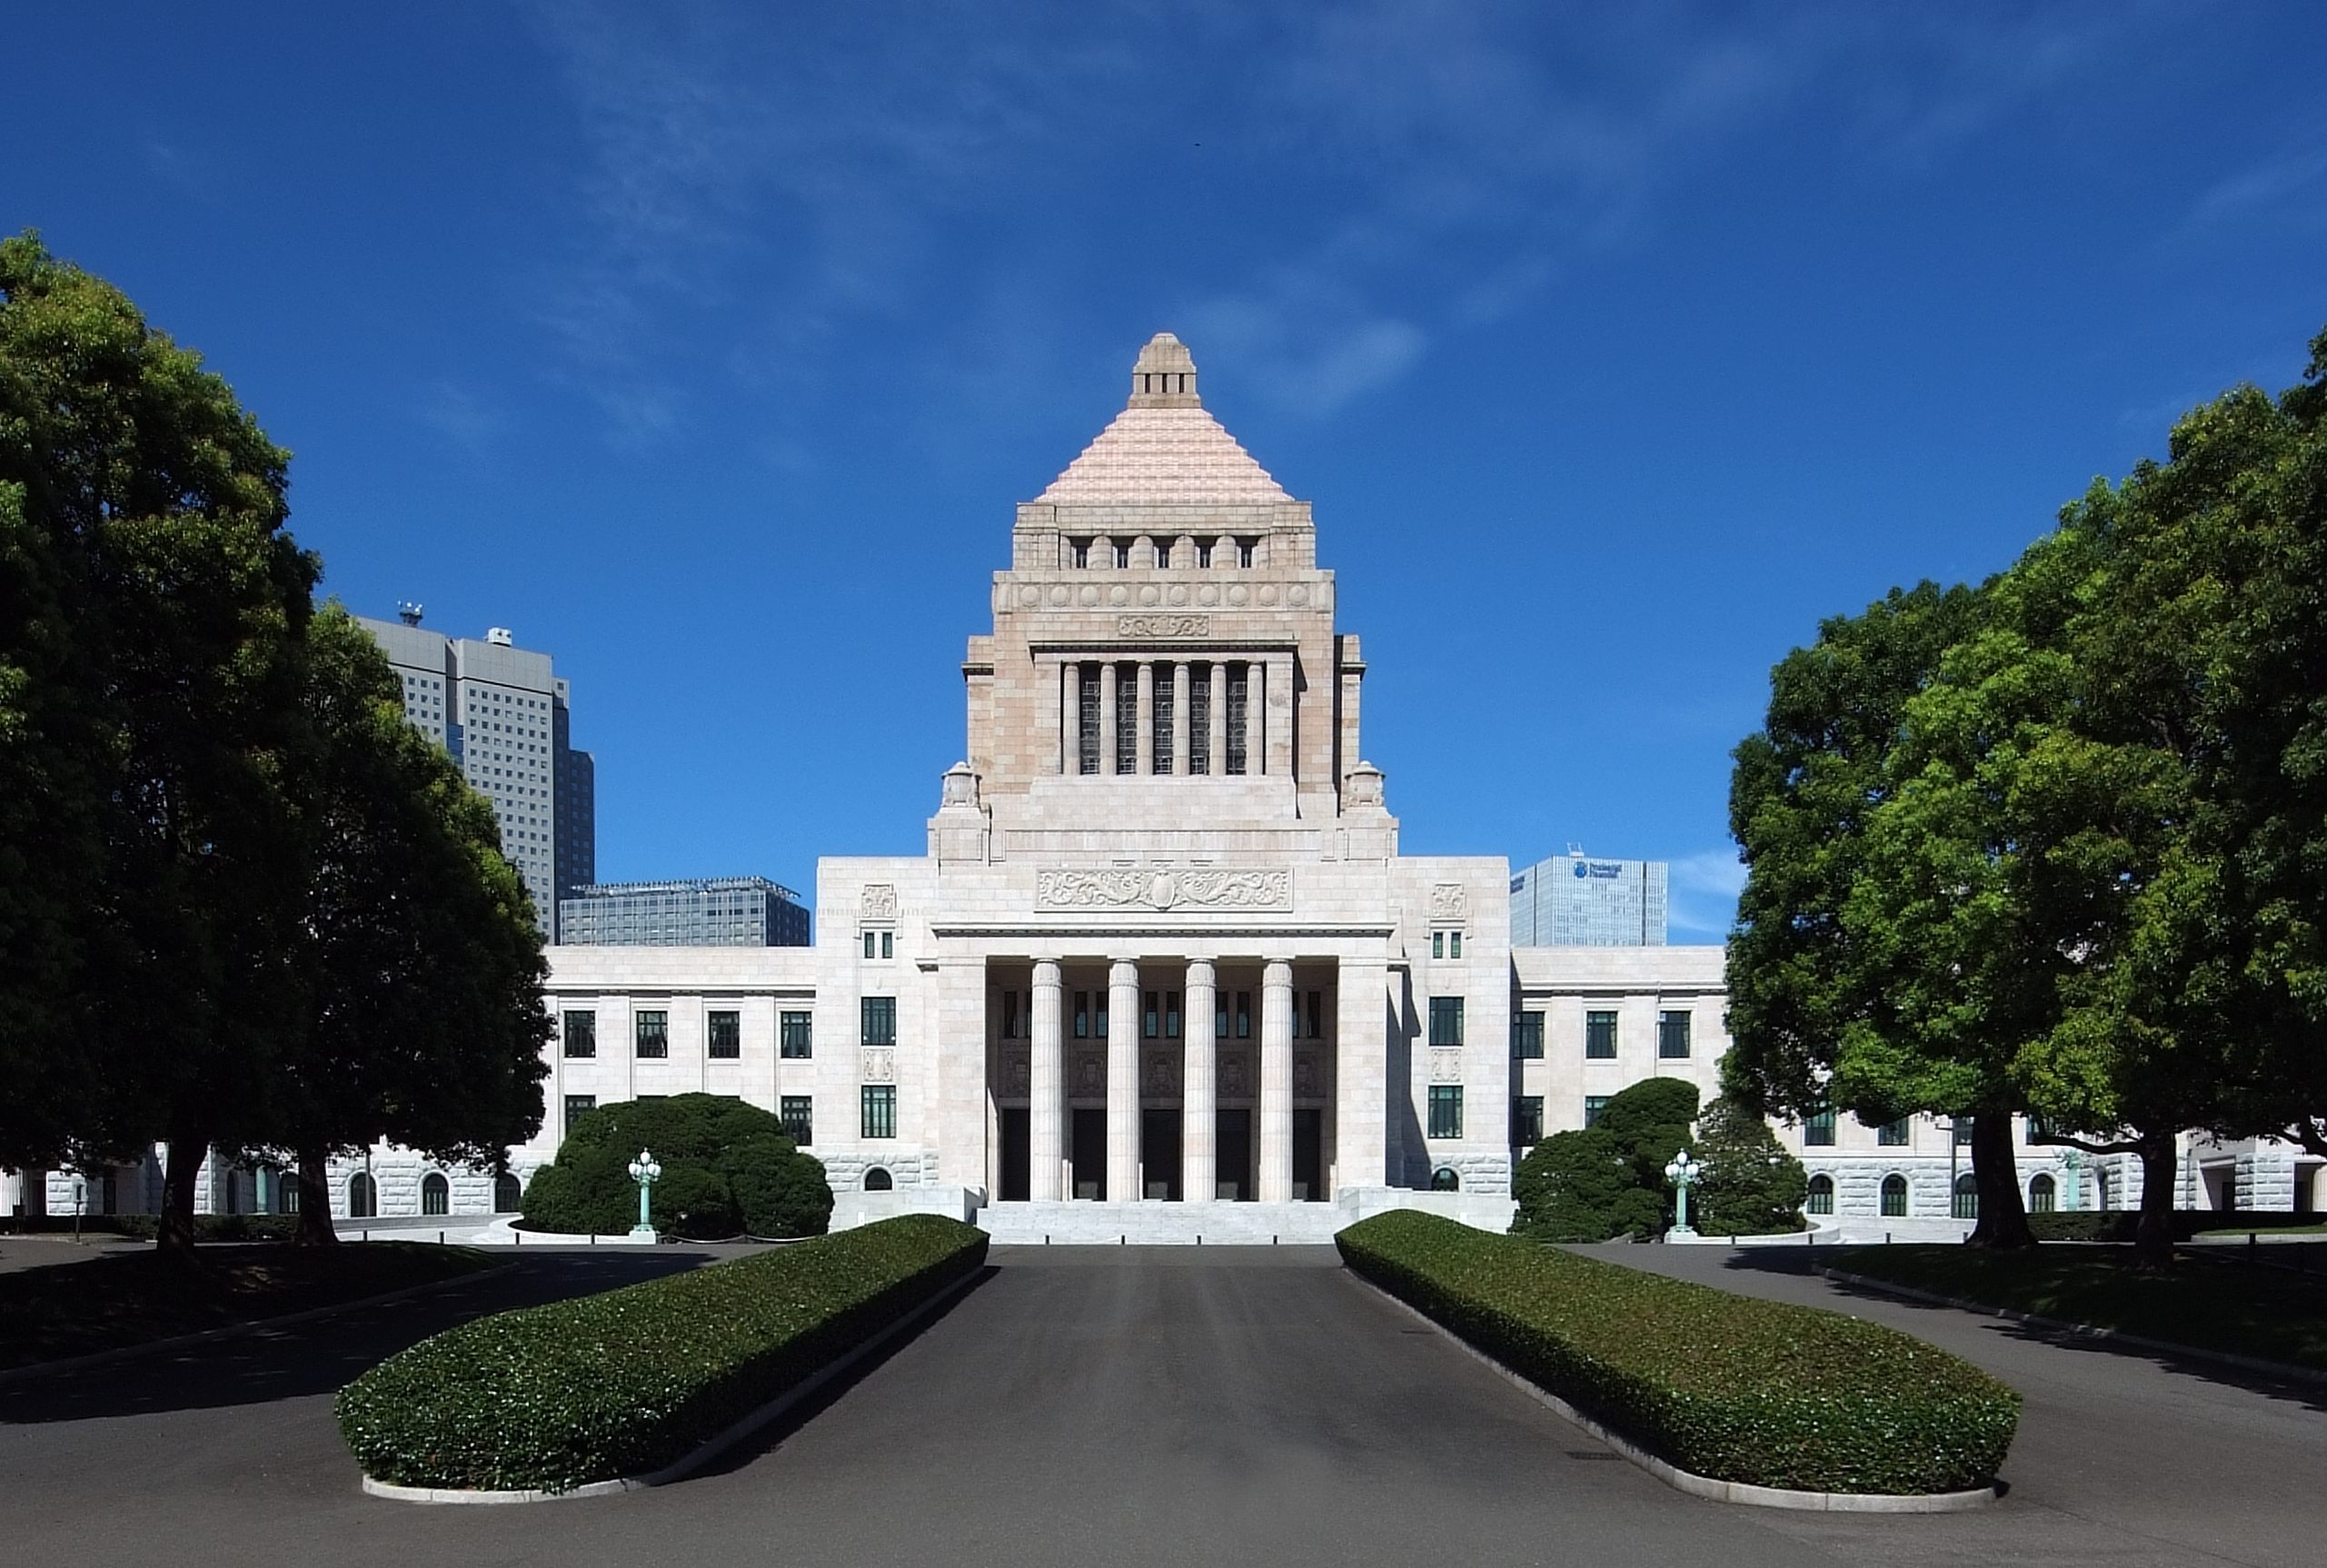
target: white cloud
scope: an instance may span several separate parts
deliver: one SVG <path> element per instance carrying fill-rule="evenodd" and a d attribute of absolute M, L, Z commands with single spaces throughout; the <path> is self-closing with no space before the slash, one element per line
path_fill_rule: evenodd
<path fill-rule="evenodd" d="M 1694 854 L 1669 862 L 1667 921 L 1671 930 L 1707 941 L 1724 941 L 1735 918 L 1736 899 L 1745 884 L 1746 869 L 1734 847 Z"/>

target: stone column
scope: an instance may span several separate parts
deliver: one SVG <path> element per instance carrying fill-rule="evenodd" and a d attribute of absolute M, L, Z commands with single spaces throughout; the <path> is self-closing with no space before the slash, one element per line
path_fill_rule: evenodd
<path fill-rule="evenodd" d="M 1292 1198 L 1292 1047 L 1294 994 L 1290 963 L 1272 958 L 1264 968 L 1259 1066 L 1259 1166 L 1255 1186 L 1260 1202 L 1289 1202 Z"/>
<path fill-rule="evenodd" d="M 1183 660 L 1173 663 L 1173 683 L 1172 773 L 1180 776 L 1188 774 L 1189 718 L 1189 665 Z"/>
<path fill-rule="evenodd" d="M 1216 660 L 1210 663 L 1208 672 L 1208 769 L 1210 776 L 1218 777 L 1225 774 L 1226 666 L 1224 661 Z"/>
<path fill-rule="evenodd" d="M 1142 777 L 1152 772 L 1154 666 L 1143 660 L 1136 667 L 1135 755 L 1135 772 Z"/>
<path fill-rule="evenodd" d="M 1263 723 L 1267 749 L 1265 773 L 1287 778 L 1294 774 L 1294 688 L 1292 658 L 1288 655 L 1272 656 L 1268 663 L 1268 709 Z"/>
<path fill-rule="evenodd" d="M 1119 958 L 1110 967 L 1108 1043 L 1108 1165 L 1106 1198 L 1109 1201 L 1137 1201 L 1140 1196 L 1139 1178 L 1140 1117 L 1139 1066 L 1140 1014 L 1139 971 L 1135 960 Z"/>
<path fill-rule="evenodd" d="M 1112 660 L 1101 665 L 1100 717 L 1099 745 L 1099 773 L 1111 776 L 1116 770 L 1116 738 L 1119 667 Z"/>
<path fill-rule="evenodd" d="M 1216 1037 L 1216 975 L 1211 960 L 1192 958 L 1186 968 L 1183 1022 L 1183 1068 L 1182 1195 L 1186 1202 L 1211 1202 L 1217 1194 L 1216 1086 L 1218 1044 Z"/>
<path fill-rule="evenodd" d="M 1078 774 L 1079 766 L 1079 664 L 1068 660 L 1058 666 L 1059 683 L 1059 771 L 1069 776 Z"/>
<path fill-rule="evenodd" d="M 1056 1201 L 1062 1198 L 1064 1037 L 1063 997 L 1060 966 L 1055 958 L 1037 959 L 1033 972 L 1029 1093 L 1029 1197 L 1035 1201 Z"/>

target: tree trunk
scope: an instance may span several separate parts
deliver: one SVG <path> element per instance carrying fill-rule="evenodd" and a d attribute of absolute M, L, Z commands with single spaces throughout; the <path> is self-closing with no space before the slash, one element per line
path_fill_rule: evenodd
<path fill-rule="evenodd" d="M 2180 1161 L 2173 1133 L 2145 1133 L 2138 1140 L 2143 1176 L 2143 1187 L 2135 1243 L 2135 1267 L 2145 1271 L 2171 1269 L 2174 1261 L 2173 1211 Z"/>
<path fill-rule="evenodd" d="M 301 1150 L 297 1158 L 300 1205 L 293 1239 L 294 1245 L 303 1246 L 337 1245 L 338 1240 L 333 1219 L 325 1153 L 321 1150 Z"/>
<path fill-rule="evenodd" d="M 1973 1116 L 1973 1170 L 1978 1198 L 1977 1222 L 1965 1245 L 1994 1250 L 2021 1250 L 2039 1245 L 2029 1225 L 2019 1183 L 2014 1144 L 2012 1114 L 2004 1110 L 1982 1110 Z"/>
<path fill-rule="evenodd" d="M 208 1138 L 182 1130 L 168 1140 L 168 1158 L 157 1237 L 158 1252 L 190 1264 L 195 1261 L 194 1222 L 197 1196 L 197 1177 L 208 1150 Z"/>

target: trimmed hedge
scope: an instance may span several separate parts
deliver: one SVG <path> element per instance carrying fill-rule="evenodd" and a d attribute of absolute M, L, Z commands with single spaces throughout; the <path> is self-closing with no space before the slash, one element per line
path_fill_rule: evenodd
<path fill-rule="evenodd" d="M 595 1295 L 485 1317 L 439 1335 L 385 1360 L 341 1391 L 335 1411 L 343 1435 L 368 1474 L 392 1484 L 440 1488 L 560 1490 L 660 1469 L 800 1383 L 906 1312 L 983 1265 L 989 1239 L 982 1231 L 937 1215 L 910 1215 L 798 1245 Z"/>
<path fill-rule="evenodd" d="M 1774 1487 L 1836 1493 L 1924 1494 L 1973 1489 L 1992 1483 L 2015 1430 L 2020 1395 L 1975 1366 L 1904 1334 L 1835 1313 L 1754 1299 L 1472 1229 L 1419 1211 L 1378 1214 L 1336 1236 L 1347 1265 L 1582 1412 L 1683 1469 L 1721 1480 Z"/>

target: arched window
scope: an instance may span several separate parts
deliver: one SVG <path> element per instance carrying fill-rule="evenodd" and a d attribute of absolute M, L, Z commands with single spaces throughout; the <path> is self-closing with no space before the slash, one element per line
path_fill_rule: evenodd
<path fill-rule="evenodd" d="M 433 1172 L 425 1176 L 422 1185 L 422 1211 L 424 1216 L 443 1216 L 449 1214 L 449 1182 L 443 1174 Z"/>
<path fill-rule="evenodd" d="M 1429 1190 L 1439 1192 L 1455 1192 L 1460 1189 L 1459 1173 L 1450 1166 L 1439 1166 L 1433 1174 Z"/>
<path fill-rule="evenodd" d="M 348 1185 L 349 1214 L 353 1218 L 375 1217 L 377 1211 L 376 1184 L 368 1173 L 359 1172 L 351 1177 Z"/>
<path fill-rule="evenodd" d="M 1954 1218 L 1977 1220 L 1979 1201 L 1976 1180 L 1973 1175 L 1967 1173 L 1958 1176 L 1954 1185 L 1952 1211 Z"/>
<path fill-rule="evenodd" d="M 893 1190 L 893 1179 L 890 1172 L 883 1167 L 874 1166 L 866 1171 L 863 1182 L 864 1190 L 870 1192 L 884 1192 Z"/>
<path fill-rule="evenodd" d="M 503 1171 L 496 1176 L 494 1185 L 494 1213 L 503 1214 L 519 1212 L 522 1206 L 522 1186 L 513 1173 Z"/>
<path fill-rule="evenodd" d="M 1904 1176 L 1894 1174 L 1884 1178 L 1880 1187 L 1880 1214 L 1886 1217 L 1904 1217 L 1908 1211 L 1908 1184 Z"/>
<path fill-rule="evenodd" d="M 1812 1215 L 1832 1215 L 1835 1211 L 1835 1184 L 1831 1176 L 1821 1174 L 1809 1178 L 1805 1210 Z"/>
<path fill-rule="evenodd" d="M 2054 1179 L 2048 1174 L 2039 1174 L 2032 1178 L 2028 1189 L 2028 1206 L 2031 1213 L 2049 1213 L 2054 1211 L 2057 1189 Z"/>

